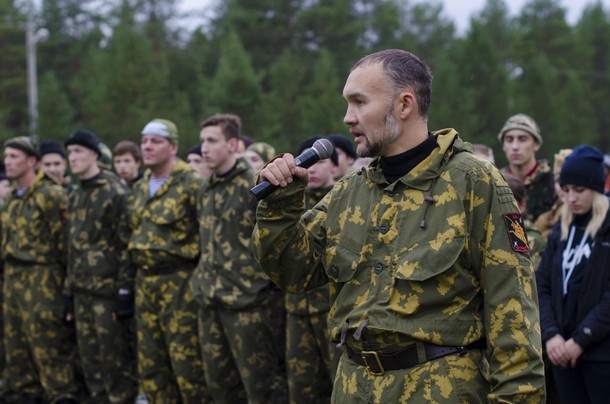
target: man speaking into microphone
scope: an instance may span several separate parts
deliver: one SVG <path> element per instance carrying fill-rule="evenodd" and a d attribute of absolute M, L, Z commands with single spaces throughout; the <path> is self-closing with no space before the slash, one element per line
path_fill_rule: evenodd
<path fill-rule="evenodd" d="M 471 145 L 462 141 L 453 128 L 430 133 L 427 124 L 432 78 L 429 68 L 415 56 L 403 50 L 387 50 L 364 57 L 354 65 L 342 91 L 348 107 L 344 119 L 356 141 L 358 156 L 375 158 L 369 166 L 340 180 L 313 209 L 305 211 L 303 197 L 308 178 L 307 170 L 297 166 L 289 153 L 263 167 L 259 177 L 280 188 L 259 203 L 252 242 L 256 259 L 272 280 L 289 293 L 297 293 L 330 283 L 329 333 L 342 351 L 332 394 L 332 403 L 383 402 L 544 402 L 545 394 L 538 309 L 535 283 L 523 222 L 511 192 L 497 168 L 473 155 Z"/>

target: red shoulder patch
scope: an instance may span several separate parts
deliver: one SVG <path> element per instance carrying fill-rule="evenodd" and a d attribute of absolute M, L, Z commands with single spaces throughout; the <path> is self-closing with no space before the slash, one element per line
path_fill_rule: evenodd
<path fill-rule="evenodd" d="M 530 252 L 530 247 L 527 238 L 523 216 L 519 213 L 504 213 L 503 217 L 506 229 L 511 246 L 512 249 L 517 252 Z"/>

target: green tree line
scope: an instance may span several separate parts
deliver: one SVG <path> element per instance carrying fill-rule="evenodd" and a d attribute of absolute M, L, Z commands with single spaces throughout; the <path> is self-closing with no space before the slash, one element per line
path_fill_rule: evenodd
<path fill-rule="evenodd" d="M 77 128 L 90 128 L 110 147 L 124 138 L 138 141 L 141 128 L 152 118 L 163 117 L 178 123 L 183 152 L 198 141 L 199 122 L 215 112 L 229 112 L 241 115 L 244 135 L 274 144 L 278 150 L 294 150 L 303 138 L 315 134 L 348 133 L 342 120 L 346 105 L 340 94 L 351 65 L 363 55 L 386 48 L 401 48 L 415 53 L 430 65 L 435 76 L 429 122 L 431 129 L 455 127 L 466 141 L 492 145 L 501 164 L 504 160 L 496 136 L 507 116 L 523 111 L 536 118 L 545 141 L 540 154 L 550 159 L 557 149 L 581 143 L 590 143 L 606 152 L 610 151 L 610 9 L 599 0 L 592 0 L 574 24 L 567 23 L 566 11 L 558 0 L 528 0 L 516 16 L 510 17 L 506 0 L 486 0 L 483 8 L 473 15 L 465 32 L 459 33 L 439 0 L 425 1 L 397 0 L 217 0 L 199 11 L 203 25 L 194 28 L 186 23 L 192 15 L 180 13 L 176 0 L 44 0 L 34 16 L 38 28 L 48 29 L 48 40 L 38 42 L 39 138 L 62 140 Z M 29 122 L 24 28 L 27 10 L 22 1 L 0 0 L 0 140 L 28 133 Z"/>

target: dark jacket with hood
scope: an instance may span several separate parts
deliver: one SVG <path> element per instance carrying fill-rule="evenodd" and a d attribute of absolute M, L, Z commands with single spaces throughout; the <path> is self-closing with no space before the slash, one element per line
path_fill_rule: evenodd
<path fill-rule="evenodd" d="M 565 335 L 564 325 L 569 321 L 563 317 L 562 266 L 562 255 L 566 245 L 566 240 L 561 240 L 561 222 L 556 223 L 549 235 L 548 243 L 537 271 L 536 276 L 541 314 L 540 318 L 543 342 L 560 333 L 565 339 L 573 338 L 583 349 L 582 360 L 610 361 L 610 210 L 602 226 L 594 238 L 593 248 L 584 268 L 584 276 L 579 294 L 577 317 L 576 322 L 579 326 L 569 335 Z"/>

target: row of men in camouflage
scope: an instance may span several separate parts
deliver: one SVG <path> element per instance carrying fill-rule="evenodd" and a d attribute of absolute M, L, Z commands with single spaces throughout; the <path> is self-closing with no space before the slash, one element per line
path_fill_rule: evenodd
<path fill-rule="evenodd" d="M 124 181 L 102 166 L 104 154 L 98 137 L 89 130 L 77 130 L 65 141 L 70 171 L 79 181 L 62 185 L 63 172 L 53 173 L 62 150 L 49 142 L 43 142 L 42 170 L 37 170 L 41 151 L 30 137 L 17 137 L 4 142 L 5 172 L 15 185 L 2 213 L 2 249 L 5 266 L 4 303 L 6 361 L 2 399 L 7 402 L 97 402 L 132 403 L 140 388 L 151 403 L 260 402 L 288 402 L 288 383 L 292 391 L 308 395 L 314 402 L 322 390 L 329 400 L 334 370 L 333 350 L 326 333 L 327 289 L 316 293 L 317 309 L 303 295 L 285 303 L 283 294 L 260 269 L 249 249 L 256 202 L 250 195 L 255 173 L 244 158 L 239 158 L 240 118 L 234 115 L 214 115 L 202 123 L 199 150 L 190 151 L 201 156 L 212 175 L 205 179 L 177 156 L 179 134 L 173 122 L 158 118 L 148 123 L 142 131 L 140 151 L 125 141 L 115 147 L 115 168 Z M 310 169 L 319 177 L 318 200 L 332 186 L 339 162 L 334 153 L 332 162 L 323 160 Z M 348 151 L 341 156 L 344 168 L 356 157 L 353 148 L 346 137 L 338 139 Z M 141 177 L 132 168 L 141 161 L 148 168 Z M 288 332 L 294 342 L 286 344 L 286 307 L 290 315 Z M 301 147 L 312 146 L 312 138 Z M 310 323 L 316 330 L 307 332 Z"/>
<path fill-rule="evenodd" d="M 2 213 L 2 252 L 5 266 L 3 307 L 6 368 L 2 398 L 8 402 L 133 402 L 140 388 L 151 403 L 329 402 L 347 402 L 360 399 L 382 402 L 403 399 L 424 400 L 538 401 L 544 399 L 540 336 L 526 228 L 507 183 L 495 168 L 471 156 L 472 150 L 452 129 L 430 134 L 422 125 L 427 113 L 421 93 L 414 96 L 411 84 L 398 88 L 400 110 L 385 112 L 384 131 L 395 137 L 377 146 L 372 142 L 380 133 L 365 131 L 366 107 L 389 97 L 378 92 L 387 84 L 387 63 L 408 63 L 423 87 L 430 86 L 431 77 L 413 55 L 393 51 L 359 62 L 351 73 L 343 93 L 348 102 L 347 122 L 366 156 L 383 156 L 332 187 L 356 155 L 349 140 L 335 137 L 336 154 L 302 172 L 291 166 L 290 155 L 278 158 L 259 173 L 285 187 L 297 177 L 294 184 L 258 205 L 250 194 L 256 174 L 238 153 L 241 125 L 237 115 L 213 115 L 201 124 L 199 154 L 211 177 L 205 179 L 177 156 L 179 138 L 176 126 L 168 120 L 154 119 L 142 129 L 141 152 L 146 171 L 128 187 L 97 162 L 103 154 L 98 137 L 90 131 L 78 130 L 65 141 L 71 172 L 80 179 L 70 193 L 36 169 L 40 151 L 29 137 L 12 138 L 4 144 L 6 173 L 15 185 Z M 517 151 L 509 153 L 514 142 L 543 142 L 532 118 L 520 114 L 509 119 L 499 135 L 513 172 L 541 191 L 528 192 L 527 212 L 534 218 L 551 208 L 556 199 L 544 165 Z M 396 160 L 381 153 L 399 137 L 402 124 L 421 141 Z M 83 373 L 86 395 L 79 393 L 78 373 Z M 416 359 L 407 369 L 400 366 L 413 351 Z M 311 146 L 316 138 L 305 140 L 299 151 Z M 291 294 L 286 298 L 270 279 Z M 434 215 L 435 207 L 445 206 L 445 213 Z M 414 214 L 396 221 L 403 210 Z M 406 236 L 416 238 L 412 245 L 403 242 Z"/>

